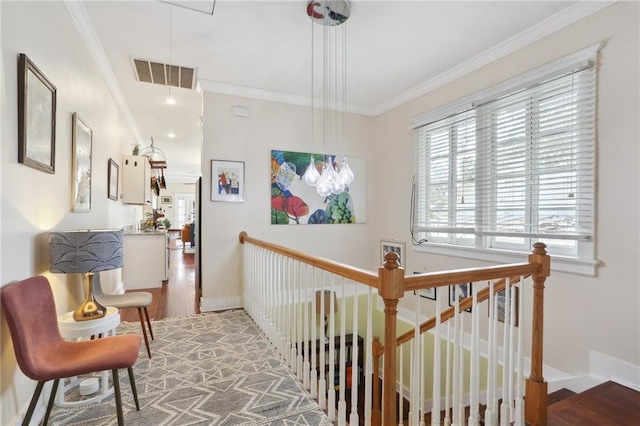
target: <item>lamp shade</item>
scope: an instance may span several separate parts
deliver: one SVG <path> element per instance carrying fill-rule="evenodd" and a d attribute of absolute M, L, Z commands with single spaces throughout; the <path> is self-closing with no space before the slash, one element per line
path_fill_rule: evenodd
<path fill-rule="evenodd" d="M 56 273 L 83 273 L 105 271 L 123 267 L 123 230 L 82 230 L 80 231 L 70 231 L 52 232 L 49 236 L 49 249 L 50 271 Z"/>

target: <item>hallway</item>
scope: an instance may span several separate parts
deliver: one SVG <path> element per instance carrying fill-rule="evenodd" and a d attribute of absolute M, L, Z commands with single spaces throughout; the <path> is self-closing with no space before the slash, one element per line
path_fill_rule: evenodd
<path fill-rule="evenodd" d="M 170 238 L 170 258 L 169 279 L 159 288 L 154 288 L 128 291 L 128 292 L 145 291 L 152 293 L 154 297 L 153 303 L 148 308 L 150 319 L 160 319 L 172 317 L 186 316 L 200 313 L 200 309 L 196 299 L 195 278 L 195 253 L 184 253 L 181 239 Z M 136 309 L 120 310 L 121 321 L 138 322 L 139 318 Z"/>

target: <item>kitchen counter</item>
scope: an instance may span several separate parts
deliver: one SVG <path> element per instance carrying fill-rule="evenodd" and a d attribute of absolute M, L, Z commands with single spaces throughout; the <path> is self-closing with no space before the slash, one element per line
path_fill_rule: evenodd
<path fill-rule="evenodd" d="M 159 288 L 168 278 L 169 250 L 167 234 L 165 230 L 148 232 L 140 231 L 124 231 L 124 253 L 123 284 L 125 290 L 152 288 Z"/>

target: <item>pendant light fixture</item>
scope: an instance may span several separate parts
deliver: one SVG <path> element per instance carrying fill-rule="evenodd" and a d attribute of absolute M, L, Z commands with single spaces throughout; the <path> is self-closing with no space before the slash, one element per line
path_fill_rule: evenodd
<path fill-rule="evenodd" d="M 312 136 L 312 143 L 314 138 L 314 117 L 315 113 L 314 102 L 315 85 L 320 82 L 315 82 L 315 50 L 314 23 L 322 27 L 322 120 L 322 132 L 323 164 L 322 173 L 317 171 L 315 155 L 311 154 L 309 165 L 303 176 L 306 183 L 311 186 L 315 186 L 318 194 L 323 197 L 344 192 L 352 182 L 354 178 L 354 174 L 350 168 L 345 154 L 339 166 L 335 155 L 327 154 L 332 148 L 337 150 L 340 145 L 344 145 L 346 133 L 346 25 L 342 25 L 347 21 L 350 15 L 350 6 L 346 0 L 310 0 L 307 4 L 307 14 L 312 21 L 311 28 L 311 59 Z"/>

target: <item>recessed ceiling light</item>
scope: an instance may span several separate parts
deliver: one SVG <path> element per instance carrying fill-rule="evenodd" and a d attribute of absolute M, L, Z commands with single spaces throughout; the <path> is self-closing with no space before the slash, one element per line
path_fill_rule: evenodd
<path fill-rule="evenodd" d="M 171 96 L 168 96 L 165 100 L 165 102 L 169 105 L 175 105 L 177 103 L 176 99 Z"/>
<path fill-rule="evenodd" d="M 170 132 L 166 135 L 170 138 L 175 138 L 176 135 L 174 133 Z"/>

